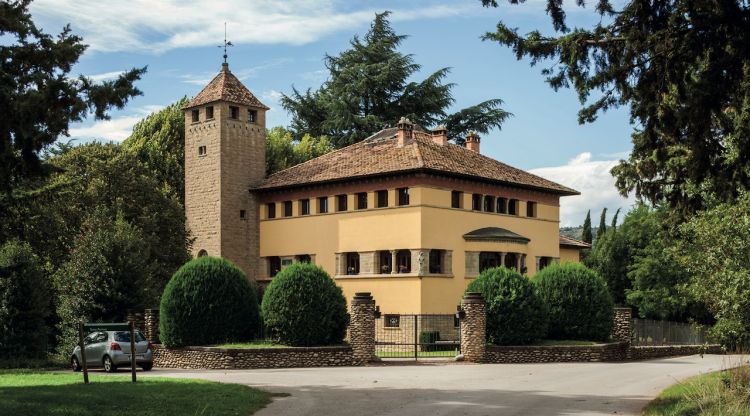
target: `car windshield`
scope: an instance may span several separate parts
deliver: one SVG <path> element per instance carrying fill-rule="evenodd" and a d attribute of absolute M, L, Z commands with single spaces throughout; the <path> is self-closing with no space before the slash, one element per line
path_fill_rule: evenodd
<path fill-rule="evenodd" d="M 128 332 L 115 332 L 114 337 L 115 341 L 120 342 L 130 342 L 130 333 Z M 139 342 L 146 341 L 146 339 L 142 333 L 136 330 L 135 334 L 136 342 Z"/>

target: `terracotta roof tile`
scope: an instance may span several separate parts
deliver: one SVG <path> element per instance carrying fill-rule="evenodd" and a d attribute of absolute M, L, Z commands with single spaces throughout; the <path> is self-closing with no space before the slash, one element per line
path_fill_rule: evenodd
<path fill-rule="evenodd" d="M 414 171 L 426 171 L 470 178 L 543 190 L 562 195 L 578 195 L 577 191 L 508 165 L 454 144 L 440 145 L 434 142 L 430 135 L 415 126 L 414 138 L 402 147 L 396 145 L 396 128 L 385 129 L 360 142 L 324 155 L 276 173 L 265 179 L 256 189 L 269 189 L 291 187 L 363 177 Z"/>
<path fill-rule="evenodd" d="M 237 104 L 261 108 L 268 110 L 270 108 L 263 104 L 242 84 L 240 80 L 229 71 L 227 66 L 223 63 L 222 70 L 183 108 L 189 108 L 205 104 L 216 101 L 225 101 Z"/>
<path fill-rule="evenodd" d="M 560 246 L 564 246 L 580 248 L 591 248 L 591 244 L 566 236 L 560 234 L 559 241 Z"/>

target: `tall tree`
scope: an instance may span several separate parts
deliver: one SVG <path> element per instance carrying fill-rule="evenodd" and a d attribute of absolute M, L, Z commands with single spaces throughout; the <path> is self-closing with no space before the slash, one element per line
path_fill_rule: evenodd
<path fill-rule="evenodd" d="M 597 230 L 597 239 L 599 239 L 602 235 L 606 233 L 607 229 L 606 224 L 606 217 L 607 209 L 605 206 L 602 211 L 600 217 L 600 221 L 599 226 Z"/>
<path fill-rule="evenodd" d="M 0 46 L 0 114 L 5 115 L 0 127 L 0 190 L 10 195 L 13 189 L 19 186 L 19 181 L 44 173 L 39 154 L 62 135 L 67 135 L 70 122 L 82 121 L 91 111 L 96 119 L 106 119 L 108 109 L 123 108 L 130 98 L 142 94 L 133 84 L 145 73 L 145 68 L 133 69 L 120 75 L 117 79 L 96 83 L 89 78 L 82 76 L 75 78 L 68 76 L 86 48 L 81 38 L 72 34 L 69 26 L 64 27 L 61 33 L 55 37 L 45 33 L 35 25 L 28 10 L 31 0 L 0 1 L 0 37 L 4 38 Z"/>
<path fill-rule="evenodd" d="M 269 175 L 327 153 L 334 149 L 328 137 L 314 138 L 308 134 L 303 135 L 300 140 L 296 140 L 291 132 L 282 127 L 275 127 L 267 131 L 266 150 L 266 173 Z"/>
<path fill-rule="evenodd" d="M 616 230 L 617 226 L 617 223 L 620 211 L 621 211 L 621 208 L 618 208 L 615 213 L 613 217 L 611 222 L 610 227 L 612 230 Z"/>
<path fill-rule="evenodd" d="M 303 94 L 294 88 L 291 95 L 282 97 L 282 104 L 292 115 L 292 128 L 300 139 L 305 133 L 315 137 L 328 136 L 338 148 L 357 142 L 384 128 L 394 126 L 401 117 L 407 117 L 417 124 L 427 127 L 443 123 L 447 128 L 451 139 L 461 142 L 469 130 L 484 133 L 499 127 L 511 114 L 500 108 L 502 101 L 498 99 L 491 99 L 451 114 L 446 111 L 454 102 L 451 91 L 455 84 L 443 83 L 449 72 L 449 68 L 439 69 L 420 82 L 408 80 L 422 68 L 414 60 L 412 55 L 399 52 L 398 48 L 407 36 L 395 34 L 388 20 L 389 11 L 376 15 L 370 29 L 362 40 L 356 35 L 351 42 L 351 47 L 336 56 L 326 55 L 325 61 L 329 74 L 328 80 L 316 91 L 307 90 Z"/>
<path fill-rule="evenodd" d="M 562 0 L 547 0 L 547 11 L 559 36 L 547 36 L 536 30 L 524 36 L 499 21 L 495 32 L 487 33 L 483 38 L 512 48 L 518 59 L 529 57 L 531 64 L 550 63 L 542 72 L 553 89 L 573 86 L 583 106 L 578 115 L 579 123 L 593 122 L 601 112 L 624 105 L 629 107 L 632 122 L 638 126 L 632 135 L 633 147 L 628 160 L 623 160 L 612 170 L 619 190 L 624 195 L 634 191 L 637 196 L 655 203 L 668 202 L 679 218 L 706 207 L 706 198 L 731 202 L 742 190 L 750 188 L 750 32 L 750 3 L 745 0 L 667 0 L 661 1 L 631 0 L 614 5 L 608 0 L 597 0 L 595 9 L 602 18 L 590 29 L 577 28 L 571 31 L 567 28 Z M 497 0 L 481 0 L 485 6 L 498 6 Z M 580 7 L 586 2 L 576 1 Z"/>
<path fill-rule="evenodd" d="M 582 240 L 587 243 L 591 244 L 593 239 L 591 224 L 591 214 L 589 209 L 587 213 L 583 226 L 582 235 Z"/>

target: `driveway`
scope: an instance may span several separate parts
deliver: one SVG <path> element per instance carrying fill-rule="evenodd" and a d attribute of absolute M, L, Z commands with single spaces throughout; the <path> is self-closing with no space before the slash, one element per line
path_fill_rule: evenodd
<path fill-rule="evenodd" d="M 269 415 L 396 415 L 400 416 L 425 415 L 638 415 L 643 407 L 664 388 L 690 376 L 719 370 L 747 361 L 747 357 L 707 355 L 703 358 L 695 356 L 622 363 L 500 364 L 427 363 L 416 365 L 386 365 L 365 367 L 219 371 L 173 370 L 155 370 L 148 375 L 159 376 L 195 378 L 253 386 L 275 393 L 288 393 L 289 397 L 278 397 L 265 409 L 258 412 L 258 416 Z"/>

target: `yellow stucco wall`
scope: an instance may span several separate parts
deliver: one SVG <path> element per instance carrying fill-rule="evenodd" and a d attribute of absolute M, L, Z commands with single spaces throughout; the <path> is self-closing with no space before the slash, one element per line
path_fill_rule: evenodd
<path fill-rule="evenodd" d="M 560 263 L 571 262 L 580 262 L 580 250 L 578 249 L 566 247 L 560 247 Z"/>
<path fill-rule="evenodd" d="M 520 204 L 518 216 L 470 211 L 471 194 L 467 206 L 465 193 L 464 208 L 457 209 L 451 208 L 451 190 L 432 187 L 410 187 L 410 206 L 396 207 L 394 197 L 389 198 L 390 207 L 354 211 L 355 200 L 350 194 L 349 211 L 317 214 L 316 205 L 311 199 L 312 215 L 299 217 L 296 203 L 294 217 L 283 218 L 283 204 L 277 203 L 276 219 L 267 219 L 262 206 L 260 226 L 260 257 L 311 254 L 315 262 L 333 276 L 349 302 L 356 292 L 371 292 L 383 313 L 453 313 L 469 281 L 466 277 L 465 251 L 496 251 L 525 253 L 529 276 L 535 273 L 535 256 L 562 257 L 559 245 L 559 206 L 538 204 L 537 218 L 525 218 L 525 201 Z M 412 275 L 336 276 L 336 253 L 377 251 L 397 249 L 438 249 L 452 251 L 452 269 L 441 275 L 416 276 L 414 264 Z M 501 227 L 531 239 L 527 245 L 505 242 L 468 242 L 463 239 L 464 234 L 483 227 Z M 374 193 L 370 192 L 368 207 L 374 207 Z M 331 211 L 335 211 L 335 201 L 331 196 L 329 203 Z"/>

